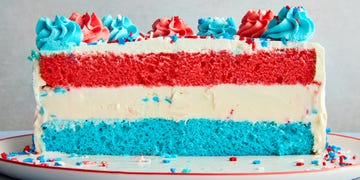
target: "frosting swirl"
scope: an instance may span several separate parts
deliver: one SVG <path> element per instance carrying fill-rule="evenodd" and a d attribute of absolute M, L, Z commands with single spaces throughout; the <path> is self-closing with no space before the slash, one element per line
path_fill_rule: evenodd
<path fill-rule="evenodd" d="M 270 10 L 263 12 L 259 9 L 257 12 L 253 10 L 249 10 L 242 19 L 241 24 L 237 33 L 237 35 L 244 37 L 259 38 L 266 30 L 269 22 L 273 19 L 274 15 L 272 11 Z"/>
<path fill-rule="evenodd" d="M 79 15 L 81 14 L 75 12 L 71 15 L 69 19 L 78 23 L 80 26 L 84 35 L 83 43 L 84 42 L 88 43 L 95 42 L 96 42 L 102 39 L 102 40 L 107 41 L 110 33 L 108 29 L 102 24 L 101 20 L 97 17 L 95 13 L 94 12 L 91 16 L 87 13 L 84 15 Z"/>
<path fill-rule="evenodd" d="M 234 36 L 236 32 L 236 28 L 234 20 L 231 17 L 226 19 L 222 18 L 214 17 L 216 18 L 208 17 L 206 18 L 200 18 L 198 21 L 198 31 L 199 29 L 198 35 L 203 36 L 213 36 L 217 38 L 223 37 L 226 38 L 232 38 L 232 36 Z"/>
<path fill-rule="evenodd" d="M 297 7 L 291 8 L 288 6 L 282 8 L 277 17 L 276 15 L 273 20 L 271 20 L 268 26 L 268 30 L 263 34 L 263 37 L 270 38 L 278 40 L 282 40 L 283 42 L 290 41 L 294 41 L 303 42 L 309 40 L 312 36 L 314 32 L 314 24 L 312 20 L 308 17 L 306 11 L 301 7 Z"/>
<path fill-rule="evenodd" d="M 55 20 L 51 22 L 51 19 L 46 17 L 44 18 L 40 18 L 37 23 L 36 28 L 36 35 L 37 33 L 36 41 L 36 45 L 39 50 L 63 50 L 70 49 L 75 46 L 79 45 L 83 38 L 83 34 L 82 34 L 80 26 L 76 23 L 68 19 L 63 16 L 59 17 L 60 16 L 55 16 Z"/>
<path fill-rule="evenodd" d="M 153 23 L 152 28 L 153 30 L 149 32 L 153 32 L 153 36 L 155 37 L 162 36 L 172 36 L 176 35 L 180 37 L 186 36 L 193 35 L 193 32 L 191 28 L 187 25 L 186 25 L 184 21 L 177 16 L 173 16 L 172 18 L 164 18 L 158 19 Z"/>
<path fill-rule="evenodd" d="M 118 42 L 123 41 L 126 39 L 130 41 L 134 41 L 138 36 L 139 38 L 140 33 L 137 28 L 128 17 L 122 16 L 120 16 L 120 15 L 115 18 L 114 18 L 110 15 L 103 17 L 102 20 L 103 24 L 110 30 L 110 34 L 109 41 L 115 41 L 117 40 Z"/>

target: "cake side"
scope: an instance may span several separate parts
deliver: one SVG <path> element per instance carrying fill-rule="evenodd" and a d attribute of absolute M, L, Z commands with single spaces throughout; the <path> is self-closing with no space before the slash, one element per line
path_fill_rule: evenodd
<path fill-rule="evenodd" d="M 59 92 L 60 87 L 53 88 L 45 86 L 40 88 L 38 94 L 45 93 L 40 100 L 45 113 L 45 117 L 41 116 L 42 121 L 37 128 L 40 135 L 45 122 L 49 120 L 57 121 L 62 120 L 66 127 L 67 121 L 77 120 L 81 121 L 88 120 L 96 122 L 100 119 L 105 121 L 112 122 L 117 118 L 117 122 L 138 122 L 144 119 L 148 121 L 155 119 L 168 120 L 186 124 L 187 120 L 205 120 L 217 122 L 244 122 L 253 123 L 267 121 L 278 123 L 279 125 L 291 122 L 303 122 L 314 136 L 321 140 L 323 124 L 321 114 L 323 114 L 321 102 L 323 76 L 316 74 L 321 72 L 321 66 L 312 76 L 312 81 L 307 82 L 307 85 L 297 84 L 286 84 L 285 80 L 282 85 L 276 81 L 271 85 L 263 85 L 254 83 L 244 84 L 228 84 L 220 82 L 216 84 L 210 84 L 203 86 L 180 86 L 147 86 L 139 84 L 125 85 L 117 87 L 77 87 L 65 87 Z M 214 53 L 228 52 L 233 56 L 238 55 L 234 52 L 243 52 L 255 54 L 258 49 L 250 50 L 251 46 L 242 41 L 236 40 L 225 40 L 229 41 L 236 41 L 244 46 L 236 46 L 247 48 L 234 50 L 232 48 L 219 50 Z M 284 49 L 288 48 L 300 51 L 306 49 L 322 52 L 321 46 L 314 44 L 297 44 L 292 47 L 283 45 Z M 70 55 L 75 58 L 77 53 L 89 56 L 94 55 L 93 59 L 101 54 L 106 54 L 110 52 L 74 52 Z M 269 47 L 257 47 L 261 50 L 271 51 L 279 48 L 279 42 L 269 42 Z M 325 146 L 324 141 L 318 141 L 314 138 L 313 152 L 318 152 Z M 322 63 L 321 55 L 316 54 L 314 61 L 314 66 Z M 178 42 L 172 43 L 167 39 L 160 38 L 162 42 L 176 47 Z M 172 53 L 187 52 L 179 48 L 171 47 L 177 50 Z M 214 43 L 220 43 L 216 40 L 202 40 Z M 121 54 L 119 50 L 110 53 Z M 40 82 L 44 81 L 38 74 Z M 206 51 L 201 54 L 207 57 Z M 44 57 L 52 57 L 48 53 Z M 129 74 L 137 74 L 129 70 Z M 143 62 L 141 58 L 136 62 Z M 269 48 L 274 45 L 277 48 Z M 128 51 L 122 54 L 128 55 Z M 237 98 L 240 101 L 232 101 Z M 148 56 L 141 54 L 144 58 Z M 201 69 L 197 67 L 195 71 Z M 309 127 L 307 123 L 312 123 Z M 317 81 L 313 80 L 318 77 Z M 233 61 L 228 59 L 226 61 Z"/>

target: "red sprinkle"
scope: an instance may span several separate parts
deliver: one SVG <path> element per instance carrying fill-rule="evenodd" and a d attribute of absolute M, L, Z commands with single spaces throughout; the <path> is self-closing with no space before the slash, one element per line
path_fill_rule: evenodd
<path fill-rule="evenodd" d="M 100 161 L 102 162 L 100 163 L 102 167 L 107 167 L 108 165 L 108 163 L 104 161 Z"/>
<path fill-rule="evenodd" d="M 287 9 L 291 9 L 289 5 L 286 6 Z"/>
<path fill-rule="evenodd" d="M 20 161 L 16 158 L 11 158 L 11 161 L 15 161 L 18 162 Z"/>
<path fill-rule="evenodd" d="M 322 163 L 324 167 L 325 165 L 326 167 L 326 162 L 325 161 Z"/>
<path fill-rule="evenodd" d="M 30 150 L 30 146 L 28 145 L 24 147 L 23 151 L 25 152 L 29 152 Z"/>
<path fill-rule="evenodd" d="M 354 160 L 358 157 L 356 155 L 353 155 L 352 159 Z"/>
<path fill-rule="evenodd" d="M 2 159 L 7 159 L 7 153 L 4 152 L 2 153 L 1 154 Z"/>
<path fill-rule="evenodd" d="M 335 163 L 335 160 L 333 159 L 329 162 L 334 163 Z"/>
<path fill-rule="evenodd" d="M 237 161 L 237 157 L 231 157 L 230 156 L 229 161 L 235 162 L 233 161 Z"/>
<path fill-rule="evenodd" d="M 304 162 L 296 162 L 296 166 L 303 166 L 304 164 Z"/>

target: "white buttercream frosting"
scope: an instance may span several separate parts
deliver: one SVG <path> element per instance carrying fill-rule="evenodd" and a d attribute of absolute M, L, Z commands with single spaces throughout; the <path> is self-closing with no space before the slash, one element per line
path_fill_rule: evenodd
<path fill-rule="evenodd" d="M 289 42 L 286 46 L 276 41 L 268 41 L 268 47 L 262 47 L 259 40 L 255 41 L 256 45 L 254 51 L 251 46 L 243 41 L 222 39 L 179 39 L 174 43 L 170 43 L 170 38 L 155 38 L 152 39 L 128 43 L 124 45 L 112 44 L 101 44 L 94 46 L 82 45 L 73 49 L 71 53 L 103 53 L 107 52 L 133 54 L 168 52 L 199 52 L 206 53 L 210 50 L 217 51 L 226 50 L 235 54 L 244 53 L 250 53 L 260 50 L 271 50 L 275 48 L 286 48 L 315 49 L 317 55 L 315 80 L 321 85 L 273 85 L 269 86 L 257 85 L 238 85 L 226 84 L 209 87 L 155 87 L 133 86 L 113 88 L 72 88 L 66 93 L 56 93 L 50 88 L 41 89 L 47 92 L 47 96 L 40 96 L 41 86 L 45 85 L 39 74 L 38 61 L 34 62 L 34 87 L 38 108 L 43 107 L 43 115 L 37 114 L 35 125 L 35 143 L 38 151 L 44 150 L 41 141 L 41 124 L 54 118 L 65 119 L 108 118 L 122 118 L 130 120 L 151 117 L 158 117 L 176 120 L 192 118 L 231 119 L 236 121 L 247 120 L 254 122 L 264 120 L 269 120 L 284 123 L 291 121 L 311 122 L 314 139 L 314 152 L 321 153 L 325 146 L 326 114 L 324 92 L 325 77 L 324 60 L 324 50 L 318 43 L 299 43 Z M 159 97 L 159 102 L 154 101 L 152 97 Z M 40 52 L 43 54 L 55 52 Z"/>

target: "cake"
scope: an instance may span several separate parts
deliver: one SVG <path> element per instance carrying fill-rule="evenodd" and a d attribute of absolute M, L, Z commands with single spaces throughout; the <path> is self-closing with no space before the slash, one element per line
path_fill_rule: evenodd
<path fill-rule="evenodd" d="M 95 14 L 83 14 L 73 13 L 69 18 L 57 16 L 52 20 L 46 17 L 39 19 L 36 28 L 36 44 L 39 50 L 33 51 L 30 58 L 33 62 L 33 84 L 37 106 L 34 128 L 34 144 L 38 152 L 53 152 L 72 153 L 82 155 L 158 155 L 203 156 L 280 155 L 317 154 L 324 151 L 326 144 L 326 113 L 324 99 L 325 74 L 324 65 L 324 49 L 317 43 L 308 42 L 314 32 L 314 24 L 302 7 L 286 7 L 282 8 L 276 17 L 272 11 L 248 11 L 237 26 L 233 18 L 199 18 L 197 34 L 178 16 L 157 19 L 153 24 L 151 30 L 143 34 L 127 16 L 107 16 L 100 18 Z"/>

